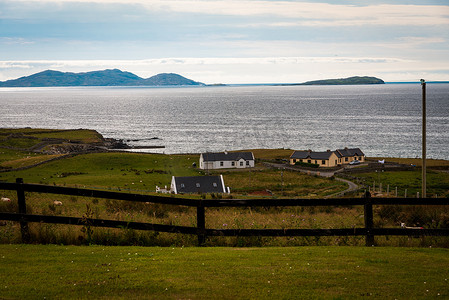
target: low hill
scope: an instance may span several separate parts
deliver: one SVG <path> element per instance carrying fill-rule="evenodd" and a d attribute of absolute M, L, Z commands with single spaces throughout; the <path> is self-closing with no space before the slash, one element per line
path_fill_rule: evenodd
<path fill-rule="evenodd" d="M 109 69 L 107 70 L 77 73 L 48 70 L 31 75 L 8 81 L 0 82 L 0 87 L 41 87 L 64 86 L 158 86 L 181 85 L 204 85 L 203 83 L 197 82 L 177 74 L 167 73 L 159 74 L 146 79 L 140 77 L 132 73 L 123 71 L 116 69 Z"/>
<path fill-rule="evenodd" d="M 328 79 L 322 80 L 308 81 L 300 85 L 350 85 L 371 84 L 384 84 L 385 82 L 381 79 L 374 77 L 364 76 L 362 77 L 358 76 L 354 76 L 354 77 L 335 79 Z"/>

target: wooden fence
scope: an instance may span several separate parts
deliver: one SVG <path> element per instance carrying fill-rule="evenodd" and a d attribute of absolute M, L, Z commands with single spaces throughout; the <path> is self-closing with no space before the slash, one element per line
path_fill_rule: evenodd
<path fill-rule="evenodd" d="M 88 225 L 94 227 L 124 228 L 153 231 L 197 235 L 199 245 L 204 245 L 208 236 L 273 236 L 277 237 L 286 236 L 365 236 L 367 247 L 375 244 L 374 237 L 387 235 L 396 236 L 449 236 L 449 228 L 430 229 L 406 228 L 375 228 L 373 224 L 373 205 L 449 205 L 449 198 L 371 198 L 368 194 L 363 198 L 321 199 L 248 199 L 244 200 L 230 199 L 191 199 L 164 197 L 152 195 L 147 195 L 95 190 L 33 184 L 25 184 L 22 179 L 18 178 L 15 183 L 0 183 L 0 190 L 13 190 L 17 191 L 18 207 L 18 213 L 0 212 L 0 220 L 7 220 L 20 222 L 23 243 L 29 240 L 28 227 L 28 222 L 36 222 L 75 225 Z M 41 215 L 27 214 L 25 192 L 32 192 L 80 196 L 129 201 L 145 202 L 193 207 L 197 207 L 197 227 L 179 226 L 147 223 L 73 217 Z M 205 216 L 206 208 L 233 207 L 295 207 L 306 207 L 315 206 L 364 206 L 364 227 L 356 228 L 324 229 L 214 229 L 206 228 Z"/>

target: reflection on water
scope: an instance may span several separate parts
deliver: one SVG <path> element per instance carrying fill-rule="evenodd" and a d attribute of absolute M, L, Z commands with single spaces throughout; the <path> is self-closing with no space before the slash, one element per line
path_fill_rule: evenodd
<path fill-rule="evenodd" d="M 360 147 L 369 156 L 417 157 L 421 155 L 421 86 L 417 84 L 388 84 L 382 85 L 347 86 L 249 86 L 227 87 L 168 88 L 100 87 L 66 88 L 0 88 L 0 127 L 71 128 L 84 128 L 95 129 L 106 137 L 134 140 L 129 143 L 137 146 L 162 145 L 167 147 L 156 152 L 175 153 L 191 153 L 240 149 L 269 148 L 312 149 L 318 151 L 346 147 Z M 427 84 L 427 126 L 428 132 L 427 157 L 449 159 L 449 84 Z"/>

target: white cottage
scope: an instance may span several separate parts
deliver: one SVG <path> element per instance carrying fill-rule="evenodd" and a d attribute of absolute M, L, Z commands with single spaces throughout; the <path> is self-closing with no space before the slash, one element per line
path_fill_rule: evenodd
<path fill-rule="evenodd" d="M 247 168 L 255 166 L 255 161 L 254 156 L 252 152 L 225 152 L 221 153 L 203 153 L 200 155 L 199 168 L 206 170 L 216 169 L 233 168 Z"/>
<path fill-rule="evenodd" d="M 170 191 L 175 194 L 194 193 L 213 193 L 230 194 L 230 188 L 225 186 L 224 180 L 222 175 L 218 175 L 216 176 L 197 176 L 181 177 L 177 177 L 173 176 L 171 184 Z"/>

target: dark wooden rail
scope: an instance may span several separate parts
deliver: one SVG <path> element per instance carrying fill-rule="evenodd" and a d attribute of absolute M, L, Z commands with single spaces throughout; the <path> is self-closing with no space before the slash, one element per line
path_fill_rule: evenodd
<path fill-rule="evenodd" d="M 20 222 L 21 227 L 22 239 L 25 243 L 29 240 L 28 227 L 28 222 L 37 222 L 76 225 L 83 225 L 87 223 L 91 226 L 96 227 L 125 228 L 141 230 L 150 230 L 163 232 L 198 235 L 198 245 L 204 245 L 207 236 L 341 236 L 365 236 L 366 246 L 375 245 L 374 237 L 380 235 L 409 236 L 449 236 L 449 228 L 433 229 L 373 228 L 373 205 L 449 205 L 449 198 L 370 198 L 369 194 L 362 198 L 322 199 L 252 199 L 240 200 L 236 199 L 202 200 L 124 193 L 86 189 L 73 188 L 32 184 L 25 184 L 20 178 L 14 183 L 0 183 L 0 190 L 16 190 L 18 200 L 18 213 L 12 213 L 0 212 L 0 219 Z M 27 214 L 25 192 L 32 192 L 81 196 L 109 199 L 185 206 L 197 208 L 197 227 L 165 225 L 158 224 L 97 219 L 90 219 L 75 217 L 53 216 Z M 207 229 L 205 220 L 206 208 L 235 207 L 278 207 L 309 206 L 348 206 L 364 206 L 364 228 L 323 229 Z"/>

